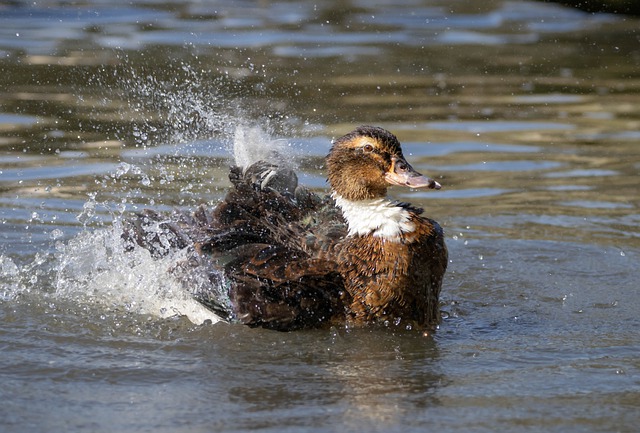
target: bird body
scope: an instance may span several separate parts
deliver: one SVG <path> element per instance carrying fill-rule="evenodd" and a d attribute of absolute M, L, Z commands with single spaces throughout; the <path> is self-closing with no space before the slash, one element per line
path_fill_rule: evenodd
<path fill-rule="evenodd" d="M 190 215 L 184 214 L 164 226 L 175 241 L 175 247 L 191 248 L 196 263 L 217 264 L 229 282 L 227 300 L 199 292 L 198 299 L 225 319 L 252 326 L 285 331 L 334 325 L 361 326 L 376 323 L 410 328 L 427 329 L 435 327 L 440 319 L 438 300 L 448 260 L 443 231 L 436 221 L 422 216 L 422 209 L 386 198 L 389 185 L 440 188 L 438 183 L 416 172 L 405 160 L 396 136 L 381 128 L 362 126 L 335 141 L 327 158 L 328 178 L 332 192 L 323 198 L 298 185 L 296 173 L 261 160 L 245 168 L 233 167 L 229 176 L 233 185 L 222 202 L 211 211 L 202 206 Z M 145 227 L 158 219 L 152 211 L 130 222 L 123 237 L 156 253 L 160 253 Z"/>

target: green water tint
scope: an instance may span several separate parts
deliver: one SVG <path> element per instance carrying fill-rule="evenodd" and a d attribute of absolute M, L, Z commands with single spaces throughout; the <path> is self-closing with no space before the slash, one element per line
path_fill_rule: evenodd
<path fill-rule="evenodd" d="M 634 17 L 591 14 L 535 2 L 384 2 L 377 5 L 338 1 L 212 4 L 147 2 L 123 8 L 95 3 L 76 6 L 54 3 L 0 7 L 0 331 L 3 342 L 2 431 L 48 430 L 53 431 L 217 431 L 240 430 L 283 431 L 635 431 L 638 421 L 638 322 L 637 269 L 639 248 L 637 175 L 640 170 L 639 23 Z M 422 207 L 445 228 L 451 261 L 443 287 L 442 308 L 446 317 L 435 336 L 390 333 L 383 330 L 338 330 L 283 335 L 218 324 L 197 326 L 172 312 L 165 301 L 184 301 L 186 292 L 171 282 L 171 263 L 158 264 L 141 255 L 118 256 L 117 222 L 129 212 L 148 207 L 161 211 L 215 203 L 224 195 L 236 128 L 260 126 L 268 138 L 280 140 L 304 183 L 321 192 L 326 190 L 323 160 L 332 139 L 363 123 L 380 125 L 396 133 L 412 166 L 443 184 L 442 191 L 391 191 L 392 196 Z"/>

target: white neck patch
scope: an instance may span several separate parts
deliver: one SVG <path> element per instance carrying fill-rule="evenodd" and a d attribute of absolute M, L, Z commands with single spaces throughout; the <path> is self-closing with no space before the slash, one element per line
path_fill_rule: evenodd
<path fill-rule="evenodd" d="M 415 231 L 415 225 L 411 222 L 410 213 L 407 209 L 393 204 L 392 202 L 385 198 L 355 201 L 348 200 L 335 193 L 332 194 L 337 206 L 342 210 L 344 216 L 348 223 L 349 231 L 348 235 L 372 235 L 376 237 L 380 237 L 390 241 L 399 242 L 402 233 L 409 233 Z"/>

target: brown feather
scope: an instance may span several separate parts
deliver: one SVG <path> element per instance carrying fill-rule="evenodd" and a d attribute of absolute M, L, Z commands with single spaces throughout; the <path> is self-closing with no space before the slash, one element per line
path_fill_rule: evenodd
<path fill-rule="evenodd" d="M 195 266 L 217 265 L 228 282 L 228 299 L 218 299 L 221 281 L 212 273 L 211 282 L 217 289 L 193 294 L 201 301 L 223 317 L 252 326 L 284 331 L 349 323 L 358 326 L 374 323 L 384 323 L 406 327 L 431 328 L 440 321 L 438 300 L 448 258 L 442 229 L 436 221 L 420 216 L 422 211 L 405 203 L 392 203 L 409 213 L 414 231 L 401 233 L 399 239 L 390 240 L 370 234 L 347 236 L 347 223 L 332 198 L 319 196 L 298 185 L 296 174 L 262 161 L 244 169 L 233 167 L 229 176 L 233 186 L 221 203 L 212 211 L 201 205 L 193 214 L 176 213 L 168 217 L 147 210 L 126 223 L 123 236 L 132 249 L 134 243 L 150 250 L 154 256 L 166 255 L 171 248 L 190 248 Z M 336 140 L 327 159 L 328 177 L 334 192 L 351 201 L 385 198 L 388 185 L 385 175 L 393 169 L 393 161 L 403 161 L 405 170 L 411 168 L 404 160 L 398 140 L 394 135 L 380 128 L 364 126 Z"/>

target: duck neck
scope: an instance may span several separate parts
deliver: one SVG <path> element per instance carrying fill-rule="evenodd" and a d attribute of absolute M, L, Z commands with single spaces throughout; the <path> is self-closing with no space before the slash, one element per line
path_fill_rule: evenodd
<path fill-rule="evenodd" d="M 331 195 L 347 221 L 349 230 L 348 236 L 370 236 L 379 237 L 392 242 L 401 242 L 405 233 L 409 233 L 415 231 L 415 225 L 412 219 L 410 210 L 398 204 L 391 201 L 386 197 L 353 201 L 344 198 L 335 192 Z"/>

